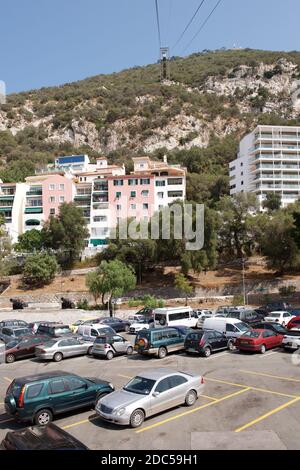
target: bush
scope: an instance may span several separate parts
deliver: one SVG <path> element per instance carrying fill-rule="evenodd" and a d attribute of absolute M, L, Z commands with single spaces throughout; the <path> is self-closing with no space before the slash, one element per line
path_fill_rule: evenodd
<path fill-rule="evenodd" d="M 163 308 L 165 305 L 165 301 L 162 299 L 158 299 L 148 294 L 144 296 L 128 300 L 128 306 L 130 307 L 134 307 L 143 306 L 151 308 Z"/>
<path fill-rule="evenodd" d="M 292 285 L 288 285 L 290 286 L 283 286 L 278 289 L 279 293 L 283 296 L 288 296 L 294 294 L 296 291 L 296 286 Z"/>
<path fill-rule="evenodd" d="M 244 297 L 241 295 L 239 294 L 235 294 L 233 298 L 233 302 L 232 302 L 234 306 L 243 305 L 244 303 Z"/>
<path fill-rule="evenodd" d="M 89 310 L 89 304 L 87 299 L 85 297 L 84 299 L 80 299 L 77 303 L 77 308 L 80 309 L 85 310 Z"/>
<path fill-rule="evenodd" d="M 53 280 L 58 269 L 58 265 L 55 257 L 46 253 L 44 254 L 35 254 L 28 256 L 25 262 L 23 271 L 23 275 L 22 279 L 25 286 L 34 288 L 41 287 L 48 284 Z"/>

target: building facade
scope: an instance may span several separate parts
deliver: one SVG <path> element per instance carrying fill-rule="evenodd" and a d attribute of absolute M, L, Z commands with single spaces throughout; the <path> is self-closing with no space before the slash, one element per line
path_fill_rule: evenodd
<path fill-rule="evenodd" d="M 0 212 L 4 216 L 7 230 L 15 244 L 19 235 L 31 229 L 41 229 L 45 221 L 52 215 L 58 215 L 60 205 L 65 202 L 73 202 L 82 209 L 90 235 L 86 243 L 88 249 L 100 250 L 107 245 L 111 232 L 122 220 L 129 219 L 139 222 L 143 220 L 149 221 L 153 214 L 177 200 L 184 200 L 186 193 L 186 170 L 178 165 L 169 165 L 166 159 L 162 162 L 155 162 L 146 157 L 134 158 L 134 171 L 126 175 L 124 165 L 109 165 L 107 159 L 103 157 L 96 159 L 96 164 L 91 164 L 87 156 L 70 156 L 56 158 L 55 168 L 49 168 L 33 176 L 26 178 L 25 183 L 18 183 L 10 184 L 0 183 Z"/>
<path fill-rule="evenodd" d="M 255 130 L 243 138 L 240 144 L 239 151 L 237 159 L 231 162 L 229 166 L 230 174 L 230 194 L 233 195 L 240 192 L 252 192 L 256 194 L 261 207 L 268 193 L 278 193 L 281 198 L 282 206 L 284 207 L 300 198 L 300 127 L 284 126 L 258 126 Z"/>

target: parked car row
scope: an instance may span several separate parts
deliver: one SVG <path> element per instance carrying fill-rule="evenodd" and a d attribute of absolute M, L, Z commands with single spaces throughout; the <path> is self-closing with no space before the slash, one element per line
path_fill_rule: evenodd
<path fill-rule="evenodd" d="M 155 368 L 141 373 L 132 379 L 121 390 L 115 391 L 113 384 L 101 379 L 82 377 L 68 372 L 58 371 L 22 377 L 14 379 L 8 387 L 4 401 L 6 413 L 14 418 L 19 422 L 26 422 L 40 426 L 47 426 L 56 416 L 66 412 L 74 412 L 85 407 L 94 407 L 98 416 L 107 421 L 122 425 L 129 425 L 134 428 L 141 426 L 144 419 L 179 405 L 193 406 L 204 387 L 204 378 L 199 375 L 194 375 L 163 368 Z M 9 435 L 2 445 L 9 449 L 13 445 Z M 27 432 L 35 433 L 32 429 Z M 79 444 L 74 442 L 75 447 Z"/>

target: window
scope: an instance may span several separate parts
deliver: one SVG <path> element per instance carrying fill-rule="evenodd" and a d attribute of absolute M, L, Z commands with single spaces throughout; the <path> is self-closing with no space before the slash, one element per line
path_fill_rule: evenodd
<path fill-rule="evenodd" d="M 148 197 L 149 193 L 149 191 L 147 190 L 143 190 L 141 193 L 142 197 Z"/>
<path fill-rule="evenodd" d="M 113 180 L 114 187 L 115 186 L 123 186 L 124 182 L 124 181 L 120 179 L 121 180 Z"/>
<path fill-rule="evenodd" d="M 65 392 L 66 389 L 65 384 L 63 379 L 55 379 L 50 382 L 50 388 L 49 393 L 52 394 L 56 394 Z"/>
<path fill-rule="evenodd" d="M 183 384 L 187 382 L 187 378 L 186 380 L 184 377 L 176 375 L 175 375 L 171 377 L 170 376 L 169 380 L 171 388 L 173 388 Z"/>
<path fill-rule="evenodd" d="M 226 331 L 229 332 L 234 332 L 235 330 L 234 331 L 234 326 L 231 324 L 226 324 Z"/>
<path fill-rule="evenodd" d="M 138 185 L 138 179 L 134 178 L 132 179 L 128 179 L 128 185 L 132 186 L 133 185 Z"/>
<path fill-rule="evenodd" d="M 131 210 L 136 210 L 136 204 L 131 204 L 130 207 Z"/>
<path fill-rule="evenodd" d="M 150 183 L 150 179 L 148 178 L 144 178 L 140 179 L 140 184 L 143 185 L 149 185 Z"/>
<path fill-rule="evenodd" d="M 65 185 L 63 184 L 59 184 L 59 190 L 64 191 L 65 187 Z"/>
<path fill-rule="evenodd" d="M 162 199 L 164 197 L 164 193 L 162 192 L 158 192 L 157 195 L 159 199 Z"/>
<path fill-rule="evenodd" d="M 182 185 L 183 181 L 182 178 L 169 178 L 168 181 L 168 185 Z"/>
<path fill-rule="evenodd" d="M 60 196 L 59 198 L 59 202 L 62 203 L 66 202 L 65 201 L 65 197 L 64 196 Z"/>
<path fill-rule="evenodd" d="M 183 197 L 183 191 L 168 191 L 168 197 L 176 198 L 179 197 Z"/>
<path fill-rule="evenodd" d="M 164 378 L 166 379 L 161 380 L 158 384 L 155 389 L 155 392 L 162 393 L 168 391 L 171 387 L 169 382 L 169 378 Z"/>
<path fill-rule="evenodd" d="M 34 398 L 38 397 L 43 387 L 43 383 L 39 384 L 37 384 L 31 385 L 27 387 L 27 395 L 26 393 L 27 398 Z"/>
<path fill-rule="evenodd" d="M 116 199 L 120 199 L 122 194 L 121 192 L 116 192 Z"/>
<path fill-rule="evenodd" d="M 148 203 L 143 203 L 143 210 L 148 210 L 149 206 Z"/>
<path fill-rule="evenodd" d="M 113 341 L 116 342 L 123 343 L 124 340 L 123 339 L 121 336 L 113 336 Z"/>
<path fill-rule="evenodd" d="M 53 196 L 49 198 L 49 202 L 51 203 L 55 203 L 55 196 L 54 198 Z"/>
<path fill-rule="evenodd" d="M 49 190 L 53 191 L 54 189 L 55 191 L 55 184 L 50 184 L 49 186 Z"/>
<path fill-rule="evenodd" d="M 131 191 L 130 196 L 131 198 L 135 198 L 136 196 L 136 191 Z"/>
<path fill-rule="evenodd" d="M 86 388 L 86 382 L 76 377 L 68 377 L 66 380 L 69 386 L 69 389 L 72 390 L 76 390 L 84 388 Z"/>
<path fill-rule="evenodd" d="M 93 329 L 91 329 L 91 336 L 98 336 L 99 334 L 99 332 L 97 330 Z"/>
<path fill-rule="evenodd" d="M 56 211 L 55 208 L 50 208 L 50 215 L 55 215 Z"/>
<path fill-rule="evenodd" d="M 93 221 L 96 222 L 106 222 L 107 220 L 107 216 L 94 216 Z"/>
<path fill-rule="evenodd" d="M 163 181 L 156 181 L 156 183 L 155 183 L 157 187 L 161 187 L 165 186 L 166 183 L 165 180 L 161 180 Z"/>
<path fill-rule="evenodd" d="M 263 333 L 263 338 L 266 338 L 271 337 L 276 335 L 276 333 L 270 330 L 265 330 Z"/>
<path fill-rule="evenodd" d="M 122 207 L 122 206 L 118 204 L 117 206 L 117 210 L 120 211 L 121 211 Z"/>

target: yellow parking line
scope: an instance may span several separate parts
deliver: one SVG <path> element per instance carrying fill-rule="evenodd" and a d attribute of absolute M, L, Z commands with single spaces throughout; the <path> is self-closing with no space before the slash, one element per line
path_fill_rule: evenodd
<path fill-rule="evenodd" d="M 300 397 L 296 398 L 282 405 L 277 407 L 274 409 L 255 419 L 247 423 L 241 427 L 235 430 L 235 432 L 240 432 L 249 427 L 265 419 L 274 414 L 291 405 L 296 402 L 300 401 Z"/>
<path fill-rule="evenodd" d="M 118 374 L 119 377 L 130 379 L 132 378 L 132 376 L 122 375 L 123 374 Z"/>
<path fill-rule="evenodd" d="M 3 377 L 3 379 L 9 382 L 13 382 L 12 381 L 11 379 L 7 377 Z"/>
<path fill-rule="evenodd" d="M 238 370 L 241 372 L 252 375 L 255 375 L 268 377 L 282 380 L 294 382 L 300 382 L 300 379 L 293 378 L 280 376 L 263 373 L 256 372 L 252 371 L 244 370 Z"/>
<path fill-rule="evenodd" d="M 241 384 L 237 383 L 229 382 L 223 380 L 205 377 L 205 381 L 210 381 L 222 383 L 238 387 L 249 387 L 251 390 L 258 391 L 265 393 L 268 393 L 280 396 L 291 398 L 299 398 L 299 396 L 298 395 L 290 394 L 283 393 L 275 391 L 262 388 L 255 387 L 253 386 L 249 386 L 245 384 Z"/>
<path fill-rule="evenodd" d="M 206 396 L 208 395 L 200 394 L 202 395 L 198 395 L 201 397 L 216 401 L 218 401 L 218 399 L 214 397 Z"/>
<path fill-rule="evenodd" d="M 176 415 L 161 421 L 149 426 L 147 426 L 137 431 L 134 432 L 138 433 L 141 433 L 159 426 L 174 420 L 185 416 L 196 412 L 203 409 L 221 402 L 225 400 L 239 395 L 245 392 L 250 390 L 250 388 L 248 387 L 243 389 L 219 399 L 217 399 L 214 401 L 198 407 L 182 413 Z"/>
<path fill-rule="evenodd" d="M 69 429 L 73 427 L 78 426 L 82 424 L 85 424 L 91 421 L 98 419 L 98 416 L 93 416 L 95 417 L 91 417 L 91 418 L 76 422 L 72 424 L 68 425 L 62 427 L 63 430 Z"/>

